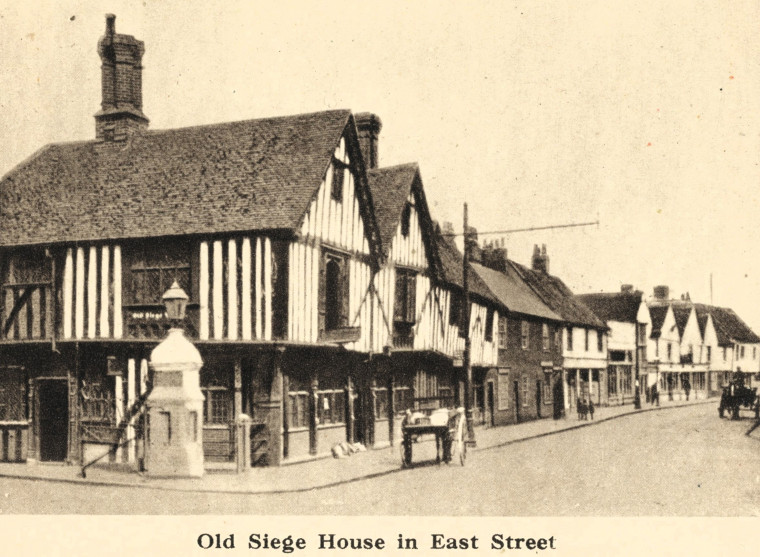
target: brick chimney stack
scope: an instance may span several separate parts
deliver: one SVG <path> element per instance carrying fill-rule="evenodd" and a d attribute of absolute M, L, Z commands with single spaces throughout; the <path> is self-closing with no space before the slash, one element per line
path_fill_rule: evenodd
<path fill-rule="evenodd" d="M 485 245 L 482 251 L 482 255 L 483 265 L 497 271 L 504 273 L 507 271 L 508 263 L 508 256 L 507 249 L 503 247 L 503 241 L 500 247 L 498 243 L 490 243 Z"/>
<path fill-rule="evenodd" d="M 666 285 L 659 285 L 654 287 L 654 298 L 658 300 L 669 300 L 669 287 Z"/>
<path fill-rule="evenodd" d="M 122 141 L 132 134 L 146 129 L 149 121 L 142 111 L 142 57 L 144 53 L 144 43 L 129 35 L 115 34 L 115 14 L 106 14 L 106 32 L 98 41 L 98 53 L 101 59 L 102 98 L 101 109 L 95 116 L 96 124 L 96 138 L 106 141 Z"/>
<path fill-rule="evenodd" d="M 366 170 L 378 168 L 379 164 L 378 151 L 378 136 L 383 124 L 377 115 L 368 112 L 356 113 L 354 117 L 358 135 L 361 150 Z"/>
<path fill-rule="evenodd" d="M 546 246 L 544 243 L 540 249 L 539 249 L 538 245 L 534 245 L 534 250 L 532 258 L 532 270 L 540 272 L 547 274 L 549 273 L 549 258 L 547 254 Z"/>

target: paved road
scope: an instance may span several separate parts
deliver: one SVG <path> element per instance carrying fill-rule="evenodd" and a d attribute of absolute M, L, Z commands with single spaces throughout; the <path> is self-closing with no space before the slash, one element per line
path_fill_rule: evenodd
<path fill-rule="evenodd" d="M 735 422 L 719 420 L 713 404 L 632 415 L 590 427 L 519 443 L 498 449 L 470 452 L 465 467 L 424 465 L 385 476 L 339 487 L 292 495 L 239 495 L 187 493 L 141 489 L 101 487 L 0 479 L 0 513 L 167 514 L 212 514 L 441 515 L 579 516 L 663 515 L 668 516 L 754 516 L 760 514 L 760 439 L 743 435 L 753 422 L 746 420 Z"/>

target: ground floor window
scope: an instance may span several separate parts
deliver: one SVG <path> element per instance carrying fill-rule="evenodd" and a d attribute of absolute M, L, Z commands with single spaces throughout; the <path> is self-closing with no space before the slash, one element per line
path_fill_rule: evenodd
<path fill-rule="evenodd" d="M 522 375 L 522 382 L 523 398 L 522 402 L 524 407 L 528 406 L 529 379 L 528 375 Z"/>
<path fill-rule="evenodd" d="M 608 371 L 608 381 L 607 379 L 608 394 L 609 396 L 618 395 L 618 373 L 616 367 L 610 367 Z"/>
<path fill-rule="evenodd" d="M 332 390 L 323 390 L 317 392 L 317 411 L 320 424 L 336 424 L 345 423 L 345 391 L 342 389 L 334 389 Z"/>
<path fill-rule="evenodd" d="M 632 370 L 631 366 L 623 366 L 621 371 L 622 389 L 622 394 L 629 395 L 633 393 L 633 385 Z"/>
<path fill-rule="evenodd" d="M 411 388 L 407 387 L 398 387 L 393 390 L 394 407 L 397 414 L 404 414 L 407 409 L 412 409 L 414 404 L 413 398 L 413 392 Z"/>
<path fill-rule="evenodd" d="M 27 400 L 26 389 L 26 382 L 23 371 L 16 369 L 0 369 L 0 420 L 7 421 L 22 421 L 27 419 L 26 400 Z"/>
<path fill-rule="evenodd" d="M 698 372 L 693 374 L 693 381 L 692 388 L 696 390 L 705 390 L 706 383 L 705 378 L 705 372 Z"/>
<path fill-rule="evenodd" d="M 224 387 L 215 386 L 211 387 L 201 388 L 205 398 L 204 403 L 204 415 L 205 423 L 210 424 L 227 424 L 232 421 L 233 405 L 233 395 L 231 390 Z"/>
<path fill-rule="evenodd" d="M 500 370 L 497 379 L 497 406 L 498 410 L 507 410 L 509 407 L 510 391 L 509 370 Z"/>
<path fill-rule="evenodd" d="M 289 409 L 288 416 L 289 423 L 288 424 L 290 428 L 302 428 L 309 427 L 309 412 L 308 403 L 309 399 L 308 392 L 304 391 L 290 391 L 288 394 Z"/>
<path fill-rule="evenodd" d="M 379 388 L 373 388 L 374 398 L 374 415 L 376 419 L 386 419 L 388 416 L 388 388 Z"/>

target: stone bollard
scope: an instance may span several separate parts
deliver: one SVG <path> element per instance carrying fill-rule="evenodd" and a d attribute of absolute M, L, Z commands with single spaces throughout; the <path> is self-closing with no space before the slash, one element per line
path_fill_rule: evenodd
<path fill-rule="evenodd" d="M 145 466 L 147 475 L 157 477 L 201 477 L 204 472 L 204 462 L 202 438 L 203 396 L 199 384 L 199 371 L 202 365 L 202 360 L 198 351 L 185 337 L 181 329 L 170 329 L 168 336 L 151 353 L 150 365 L 153 370 L 153 388 L 146 402 L 148 418 L 145 448 Z"/>
<path fill-rule="evenodd" d="M 239 414 L 236 420 L 236 444 L 237 452 L 236 456 L 237 468 L 237 473 L 245 473 L 251 470 L 251 426 L 252 420 L 247 414 Z"/>

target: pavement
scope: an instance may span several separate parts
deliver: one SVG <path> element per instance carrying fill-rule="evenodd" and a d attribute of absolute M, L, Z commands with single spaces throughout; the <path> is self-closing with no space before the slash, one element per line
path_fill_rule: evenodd
<path fill-rule="evenodd" d="M 258 494 L 298 493 L 350 484 L 359 481 L 402 473 L 400 450 L 397 446 L 368 450 L 343 459 L 323 458 L 275 467 L 251 468 L 247 473 L 208 473 L 197 479 L 150 478 L 140 473 L 93 467 L 88 469 L 86 478 L 81 478 L 79 466 L 41 463 L 28 464 L 0 463 L 0 478 L 6 478 L 98 486 L 124 487 L 183 492 Z M 542 419 L 509 426 L 476 428 L 476 447 L 468 447 L 468 453 L 492 450 L 538 438 L 557 434 L 645 412 L 661 411 L 702 404 L 718 404 L 718 398 L 704 400 L 680 401 L 662 401 L 660 407 L 642 403 L 642 409 L 636 410 L 632 404 L 597 408 L 594 420 L 578 420 L 574 412 L 561 419 Z M 414 447 L 415 463 L 418 455 L 435 457 L 434 442 L 423 440 Z M 419 466 L 430 465 L 422 461 Z"/>

